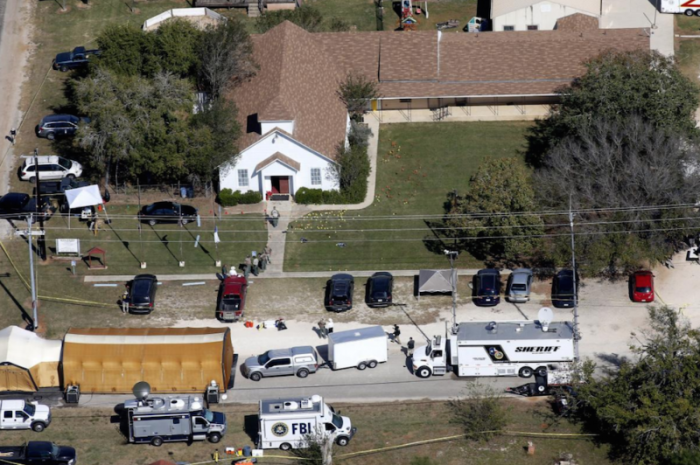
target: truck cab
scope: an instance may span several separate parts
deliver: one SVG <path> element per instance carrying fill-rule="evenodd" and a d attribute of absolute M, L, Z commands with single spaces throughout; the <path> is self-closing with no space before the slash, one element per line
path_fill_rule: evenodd
<path fill-rule="evenodd" d="M 443 375 L 447 373 L 448 369 L 447 356 L 448 358 L 448 340 L 440 336 L 435 336 L 433 340 L 426 345 L 420 346 L 416 348 L 413 354 L 412 359 L 413 370 L 416 375 L 421 378 L 427 378 L 433 375 Z"/>
<path fill-rule="evenodd" d="M 18 446 L 0 447 L 0 456 L 4 463 L 11 463 L 25 465 L 39 464 L 44 465 L 75 465 L 76 461 L 76 452 L 73 447 L 57 445 L 51 442 L 41 441 L 30 441 L 22 446 Z"/>
<path fill-rule="evenodd" d="M 22 400 L 4 400 L 0 402 L 0 430 L 22 430 L 31 429 L 36 432 L 40 432 L 50 425 L 51 419 L 50 407 L 34 402 L 26 402 Z"/>

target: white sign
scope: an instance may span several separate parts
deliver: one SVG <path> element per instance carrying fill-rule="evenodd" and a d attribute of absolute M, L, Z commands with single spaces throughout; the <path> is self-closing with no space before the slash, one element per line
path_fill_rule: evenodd
<path fill-rule="evenodd" d="M 56 239 L 56 253 L 60 255 L 61 254 L 73 254 L 80 255 L 80 239 Z"/>

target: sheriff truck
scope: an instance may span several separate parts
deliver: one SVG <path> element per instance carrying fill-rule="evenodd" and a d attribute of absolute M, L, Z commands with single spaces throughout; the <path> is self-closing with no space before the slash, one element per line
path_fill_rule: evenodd
<path fill-rule="evenodd" d="M 568 322 L 544 323 L 537 321 L 515 321 L 497 322 L 461 322 L 452 330 L 448 330 L 445 336 L 435 336 L 433 341 L 424 346 L 416 348 L 412 357 L 413 372 L 419 377 L 425 378 L 435 375 L 443 375 L 452 370 L 459 376 L 517 376 L 528 378 L 535 373 L 546 377 L 548 364 L 555 364 L 560 368 L 570 365 L 575 358 L 573 325 Z"/>

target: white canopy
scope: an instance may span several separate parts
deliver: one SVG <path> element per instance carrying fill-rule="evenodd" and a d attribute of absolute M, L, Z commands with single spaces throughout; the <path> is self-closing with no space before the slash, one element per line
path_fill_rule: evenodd
<path fill-rule="evenodd" d="M 0 363 L 10 363 L 17 366 L 29 369 L 43 362 L 59 362 L 61 358 L 62 340 L 49 340 L 40 338 L 37 334 L 20 328 L 16 326 L 10 326 L 0 331 Z"/>
<path fill-rule="evenodd" d="M 452 271 L 453 270 L 420 270 L 419 274 L 418 293 L 418 297 L 422 292 L 437 293 L 452 293 L 453 287 L 453 282 L 456 288 L 457 275 L 456 270 Z"/>
<path fill-rule="evenodd" d="M 65 191 L 65 195 L 70 209 L 79 208 L 98 205 L 103 203 L 103 200 L 97 185 L 91 185 L 89 186 L 72 189 Z"/>

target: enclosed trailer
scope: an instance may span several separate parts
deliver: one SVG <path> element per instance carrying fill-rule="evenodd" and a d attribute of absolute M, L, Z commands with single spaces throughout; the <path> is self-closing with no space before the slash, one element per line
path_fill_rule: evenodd
<path fill-rule="evenodd" d="M 335 370 L 353 367 L 363 370 L 368 367 L 375 368 L 378 363 L 385 363 L 388 359 L 388 338 L 381 326 L 374 326 L 365 328 L 330 333 L 328 337 L 329 341 L 328 348 L 328 357 L 331 368 Z"/>

